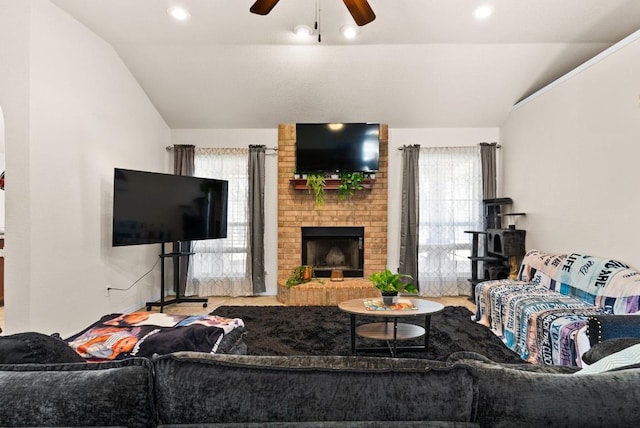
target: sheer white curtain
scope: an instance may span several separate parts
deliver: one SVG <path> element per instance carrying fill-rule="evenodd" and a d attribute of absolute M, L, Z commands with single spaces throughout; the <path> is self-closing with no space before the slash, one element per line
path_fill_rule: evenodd
<path fill-rule="evenodd" d="M 247 260 L 248 217 L 248 149 L 196 148 L 194 162 L 195 166 L 194 175 L 200 177 L 223 179 L 228 181 L 228 209 L 227 238 L 214 240 L 194 241 L 192 249 L 195 253 L 192 257 L 187 285 L 187 294 L 194 294 L 202 296 L 246 296 L 253 295 Z"/>
<path fill-rule="evenodd" d="M 471 289 L 468 279 L 471 275 L 471 264 L 468 258 L 471 253 L 471 235 L 463 232 L 467 230 L 483 230 L 482 183 L 482 170 L 479 146 L 463 147 L 421 148 L 419 162 L 420 223 L 419 227 L 418 270 L 419 274 L 420 294 L 424 296 L 445 296 L 470 295 Z"/>

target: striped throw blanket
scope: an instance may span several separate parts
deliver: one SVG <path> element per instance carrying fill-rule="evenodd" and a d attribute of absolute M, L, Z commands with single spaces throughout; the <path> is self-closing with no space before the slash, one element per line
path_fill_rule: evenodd
<path fill-rule="evenodd" d="M 524 360 L 534 363 L 553 365 L 582 365 L 581 355 L 588 350 L 584 345 L 578 346 L 578 335 L 585 330 L 588 317 L 595 314 L 609 313 L 618 314 L 630 314 L 639 312 L 640 296 L 640 274 L 625 264 L 618 261 L 573 253 L 569 255 L 549 254 L 532 249 L 524 258 L 516 281 L 500 280 L 483 282 L 476 285 L 476 321 L 490 328 L 511 349 L 519 354 Z"/>

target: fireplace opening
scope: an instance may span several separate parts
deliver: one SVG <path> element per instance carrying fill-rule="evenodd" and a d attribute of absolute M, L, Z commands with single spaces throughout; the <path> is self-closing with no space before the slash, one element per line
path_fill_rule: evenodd
<path fill-rule="evenodd" d="M 330 277 L 332 269 L 342 270 L 344 277 L 363 277 L 364 253 L 364 227 L 302 227 L 302 256 L 301 265 L 312 265 L 316 277 Z"/>

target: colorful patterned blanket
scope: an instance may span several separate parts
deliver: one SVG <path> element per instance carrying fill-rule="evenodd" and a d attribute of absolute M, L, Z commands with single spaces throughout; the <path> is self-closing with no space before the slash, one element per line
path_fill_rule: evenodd
<path fill-rule="evenodd" d="M 103 316 L 100 320 L 65 341 L 83 357 L 91 361 L 117 360 L 135 356 L 142 357 L 150 357 L 154 354 L 160 355 L 180 351 L 191 351 L 213 353 L 225 353 L 240 337 L 244 329 L 243 320 L 236 318 L 227 318 L 211 315 L 185 316 L 151 312 L 136 312 L 128 314 L 112 314 Z"/>
<path fill-rule="evenodd" d="M 640 274 L 621 262 L 573 253 L 569 256 L 542 253 L 534 249 L 526 255 L 519 270 L 518 281 L 501 280 L 479 283 L 476 287 L 476 321 L 490 328 L 511 349 L 518 353 L 523 359 L 533 363 L 563 365 L 582 365 L 581 356 L 586 350 L 578 346 L 577 335 L 584 330 L 589 316 L 603 313 L 626 314 L 637 313 L 640 300 Z"/>

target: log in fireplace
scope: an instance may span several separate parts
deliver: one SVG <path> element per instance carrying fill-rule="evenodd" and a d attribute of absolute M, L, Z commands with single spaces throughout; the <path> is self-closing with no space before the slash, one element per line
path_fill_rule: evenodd
<path fill-rule="evenodd" d="M 302 265 L 311 265 L 314 270 L 316 277 L 330 277 L 332 270 L 340 269 L 345 277 L 363 277 L 364 255 L 364 227 L 301 227 L 302 241 Z"/>

